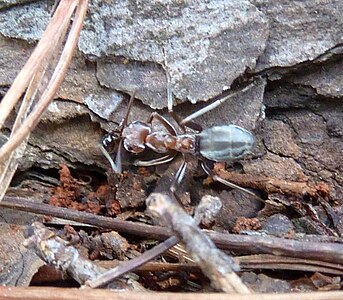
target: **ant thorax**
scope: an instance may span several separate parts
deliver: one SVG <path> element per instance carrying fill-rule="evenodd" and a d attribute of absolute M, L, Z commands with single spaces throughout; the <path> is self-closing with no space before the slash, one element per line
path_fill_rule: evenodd
<path fill-rule="evenodd" d="M 146 140 L 146 145 L 151 149 L 156 152 L 161 153 L 166 153 L 171 150 L 175 150 L 182 153 L 194 153 L 195 145 L 195 139 L 194 135 L 179 135 L 175 136 L 168 133 L 162 132 L 154 132 L 147 135 Z"/>
<path fill-rule="evenodd" d="M 145 149 L 145 141 L 147 136 L 151 131 L 151 127 L 144 123 L 139 121 L 135 121 L 131 123 L 126 127 L 125 127 L 122 133 L 123 141 L 124 148 L 128 151 L 132 153 L 140 153 L 144 151 Z"/>

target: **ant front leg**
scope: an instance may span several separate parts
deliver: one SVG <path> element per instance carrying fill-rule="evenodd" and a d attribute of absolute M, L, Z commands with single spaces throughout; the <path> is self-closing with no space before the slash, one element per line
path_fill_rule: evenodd
<path fill-rule="evenodd" d="M 103 154 L 107 159 L 110 164 L 112 169 L 115 173 L 120 174 L 122 173 L 122 149 L 123 145 L 122 138 L 122 133 L 128 122 L 128 118 L 132 108 L 133 103 L 135 99 L 135 95 L 136 91 L 134 91 L 130 98 L 128 105 L 127 111 L 125 115 L 117 129 L 106 135 L 104 137 L 100 146 L 100 149 Z M 109 152 L 106 150 L 106 146 L 107 146 L 112 143 L 120 139 L 116 156 L 115 163 L 111 156 Z"/>
<path fill-rule="evenodd" d="M 122 172 L 122 140 L 120 140 L 116 156 L 115 163 L 113 160 L 110 154 L 109 153 L 101 143 L 100 148 L 100 149 L 103 154 L 107 159 L 110 164 L 113 171 L 117 174 L 121 174 Z"/>

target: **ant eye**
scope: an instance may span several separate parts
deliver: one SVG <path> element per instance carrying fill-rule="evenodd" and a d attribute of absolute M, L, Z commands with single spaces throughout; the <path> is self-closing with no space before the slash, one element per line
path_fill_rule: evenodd
<path fill-rule="evenodd" d="M 109 134 L 107 134 L 103 137 L 102 142 L 102 143 L 104 147 L 108 147 L 110 144 L 111 143 L 113 142 L 113 139 L 111 135 Z"/>

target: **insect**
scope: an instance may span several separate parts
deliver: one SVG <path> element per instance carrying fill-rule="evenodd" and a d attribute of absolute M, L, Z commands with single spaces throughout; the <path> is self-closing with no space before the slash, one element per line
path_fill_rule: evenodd
<path fill-rule="evenodd" d="M 160 157 L 149 161 L 135 160 L 134 166 L 149 166 L 161 164 L 171 161 L 179 153 L 184 154 L 190 154 L 198 157 L 205 172 L 215 180 L 220 182 L 230 187 L 238 189 L 248 193 L 256 197 L 252 192 L 223 179 L 214 173 L 207 164 L 207 161 L 222 162 L 227 162 L 231 163 L 241 158 L 253 149 L 255 143 L 255 139 L 252 133 L 245 129 L 236 125 L 231 124 L 227 125 L 219 125 L 203 129 L 200 125 L 193 122 L 192 120 L 213 109 L 233 96 L 234 93 L 216 101 L 199 110 L 182 120 L 177 116 L 173 110 L 173 103 L 169 80 L 167 80 L 168 84 L 167 92 L 168 104 L 168 111 L 180 128 L 182 133 L 178 134 L 174 126 L 165 118 L 157 112 L 153 112 L 146 122 L 138 121 L 134 121 L 128 124 L 128 118 L 135 96 L 131 96 L 126 114 L 118 128 L 105 136 L 102 141 L 101 150 L 109 161 L 114 172 L 118 173 L 122 173 L 122 160 L 121 158 L 123 149 L 134 154 L 138 154 L 148 148 L 157 153 L 164 154 Z M 188 162 L 184 159 L 175 176 L 171 189 L 175 193 L 175 188 L 183 179 Z M 111 157 L 106 149 L 113 143 L 119 141 L 115 162 Z M 158 121 L 167 130 L 164 132 L 154 130 L 152 125 L 153 121 Z M 242 89 L 243 93 L 252 87 L 253 83 Z M 187 133 L 186 128 L 190 128 L 196 131 L 196 133 Z"/>

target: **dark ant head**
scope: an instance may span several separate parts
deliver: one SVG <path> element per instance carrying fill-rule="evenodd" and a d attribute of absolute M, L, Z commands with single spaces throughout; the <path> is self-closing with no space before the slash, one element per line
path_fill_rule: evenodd
<path fill-rule="evenodd" d="M 103 147 L 109 152 L 113 152 L 119 143 L 121 138 L 121 134 L 120 133 L 116 131 L 113 131 L 104 135 L 101 141 Z"/>

